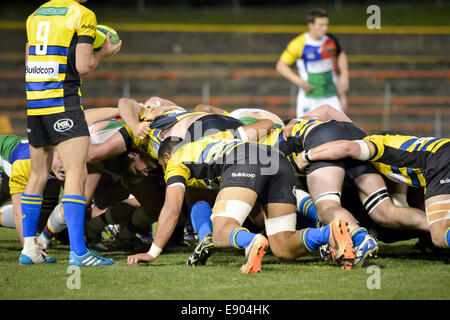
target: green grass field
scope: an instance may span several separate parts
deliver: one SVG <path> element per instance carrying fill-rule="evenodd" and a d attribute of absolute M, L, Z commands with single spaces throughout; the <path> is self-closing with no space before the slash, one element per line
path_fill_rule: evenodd
<path fill-rule="evenodd" d="M 264 259 L 262 273 L 253 275 L 240 274 L 238 270 L 244 259 L 243 253 L 229 249 L 218 252 L 211 256 L 207 266 L 192 269 L 185 266 L 185 262 L 190 253 L 188 248 L 172 248 L 162 255 L 151 265 L 140 265 L 136 267 L 129 267 L 126 263 L 127 254 L 118 251 L 105 254 L 105 256 L 115 259 L 116 263 L 113 267 L 84 268 L 80 269 L 80 289 L 69 289 L 67 283 L 72 274 L 67 273 L 68 247 L 55 245 L 47 251 L 59 261 L 55 264 L 28 266 L 19 266 L 17 262 L 20 251 L 20 247 L 15 237 L 15 230 L 2 228 L 0 232 L 0 299 L 68 299 L 72 300 L 93 299 L 108 299 L 209 300 L 296 300 L 313 299 L 317 300 L 354 299 L 429 299 L 433 300 L 450 299 L 450 268 L 440 257 L 425 257 L 411 249 L 416 240 L 405 241 L 392 244 L 380 244 L 379 258 L 369 260 L 365 267 L 349 271 L 342 271 L 336 266 L 322 261 L 318 255 L 313 255 L 288 263 L 281 261 L 269 253 Z M 375 273 L 368 273 L 370 264 L 379 267 L 380 289 L 368 289 L 367 284 L 369 278 Z"/>

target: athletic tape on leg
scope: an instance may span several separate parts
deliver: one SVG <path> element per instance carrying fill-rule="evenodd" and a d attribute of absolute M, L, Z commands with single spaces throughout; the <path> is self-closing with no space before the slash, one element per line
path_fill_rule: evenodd
<path fill-rule="evenodd" d="M 389 195 L 386 188 L 384 187 L 374 192 L 362 201 L 365 208 L 369 214 L 383 201 L 389 198 Z"/>
<path fill-rule="evenodd" d="M 214 206 L 212 215 L 211 216 L 211 221 L 216 217 L 226 217 L 234 219 L 238 222 L 240 226 L 241 226 L 249 214 L 252 208 L 249 204 L 243 201 L 237 200 L 221 200 L 223 201 L 216 202 Z"/>
<path fill-rule="evenodd" d="M 325 200 L 329 200 L 334 201 L 340 203 L 341 192 L 327 192 L 320 195 L 314 200 L 314 202 L 315 206 L 318 202 Z"/>
<path fill-rule="evenodd" d="M 450 200 L 445 200 L 443 201 L 439 201 L 432 204 L 426 207 L 426 211 L 427 221 L 429 225 L 436 222 L 444 220 L 450 219 Z"/>
<path fill-rule="evenodd" d="M 266 233 L 268 237 L 280 232 L 289 231 L 296 231 L 297 215 L 296 213 L 292 213 L 290 214 L 274 218 L 270 218 L 265 220 L 265 225 Z"/>

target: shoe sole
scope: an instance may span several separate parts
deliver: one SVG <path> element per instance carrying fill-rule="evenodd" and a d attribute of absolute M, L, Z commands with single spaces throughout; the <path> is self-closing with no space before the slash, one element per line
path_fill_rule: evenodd
<path fill-rule="evenodd" d="M 186 263 L 187 266 L 194 267 L 201 265 L 205 265 L 207 260 L 213 253 L 215 248 L 213 244 L 211 243 L 212 244 L 204 248 L 198 253 L 195 251 L 195 247 L 194 252 L 188 259 Z"/>
<path fill-rule="evenodd" d="M 358 268 L 362 267 L 366 259 L 370 256 L 376 256 L 379 248 L 377 245 L 376 247 L 366 252 L 366 253 L 359 263 L 358 264 L 354 264 L 353 268 Z M 375 253 L 375 255 L 372 254 Z"/>
<path fill-rule="evenodd" d="M 354 264 L 355 256 L 355 252 L 351 238 L 349 229 L 348 224 L 342 219 L 336 219 L 330 223 L 330 234 L 329 239 L 330 245 L 330 249 L 332 256 L 332 260 L 338 263 L 342 270 L 349 270 L 353 268 Z"/>
<path fill-rule="evenodd" d="M 241 267 L 239 271 L 242 273 L 249 274 L 260 273 L 261 271 L 262 260 L 268 249 L 269 245 L 268 241 L 265 237 L 261 237 L 254 243 L 250 249 L 249 253 L 246 257 L 245 263 Z"/>

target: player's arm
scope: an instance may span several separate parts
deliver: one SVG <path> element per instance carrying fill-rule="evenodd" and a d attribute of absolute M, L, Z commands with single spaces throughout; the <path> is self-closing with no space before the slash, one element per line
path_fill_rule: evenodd
<path fill-rule="evenodd" d="M 185 185 L 173 184 L 166 188 L 165 201 L 160 213 L 158 220 L 158 225 L 156 234 L 150 250 L 146 253 L 144 253 L 128 256 L 127 261 L 130 266 L 134 266 L 141 262 L 152 262 L 157 258 L 170 238 L 175 228 L 183 205 L 185 192 Z"/>
<path fill-rule="evenodd" d="M 112 45 L 110 41 L 110 33 L 107 33 L 105 41 L 98 52 L 93 52 L 93 44 L 95 37 L 97 22 L 95 14 L 92 11 L 88 10 L 81 15 L 79 24 L 76 30 L 77 39 L 77 43 L 75 51 L 75 65 L 78 72 L 81 76 L 83 76 L 96 69 L 101 59 L 114 55 L 121 49 L 122 41 L 115 45 Z"/>
<path fill-rule="evenodd" d="M 27 41 L 25 48 L 25 66 L 26 66 L 28 62 L 29 46 L 29 45 Z"/>
<path fill-rule="evenodd" d="M 343 109 L 346 110 L 348 105 L 347 102 L 346 92 L 348 91 L 349 87 L 349 81 L 348 60 L 346 55 L 343 51 L 338 55 L 337 62 L 339 72 L 339 76 L 337 82 L 337 87 L 339 98 L 341 102 Z"/>
<path fill-rule="evenodd" d="M 297 59 L 301 58 L 301 54 L 304 48 L 304 42 L 300 36 L 291 41 L 281 55 L 276 65 L 276 70 L 285 78 L 308 93 L 312 90 L 312 86 L 308 82 L 301 78 L 299 74 L 294 71 L 291 67 Z"/>
<path fill-rule="evenodd" d="M 24 191 L 28 183 L 29 177 L 30 176 L 31 160 L 29 159 L 21 159 L 14 162 L 11 168 L 11 175 L 9 181 L 9 186 L 13 208 L 15 222 L 16 224 L 16 232 L 19 239 L 22 244 L 23 242 L 22 214 L 21 205 L 21 195 Z"/>
<path fill-rule="evenodd" d="M 305 150 L 299 154 L 296 161 L 298 166 L 302 171 L 311 161 L 331 161 L 346 158 L 352 158 L 358 160 L 365 161 L 374 157 L 378 151 L 372 142 L 365 140 L 356 140 L 352 141 L 348 140 L 338 140 L 323 144 L 309 150 Z"/>
<path fill-rule="evenodd" d="M 243 126 L 237 129 L 240 134 L 242 139 L 245 140 L 253 141 L 257 141 L 268 134 L 273 129 L 275 129 L 273 121 L 269 119 L 261 119 L 252 124 Z M 246 132 L 242 132 L 242 131 L 242 130 Z M 241 136 L 244 135 L 244 137 Z"/>
<path fill-rule="evenodd" d="M 108 31 L 107 37 L 105 41 L 98 52 L 94 52 L 92 43 L 86 42 L 78 42 L 76 49 L 76 68 L 80 75 L 83 76 L 95 70 L 100 62 L 103 58 L 112 56 L 119 52 L 122 44 L 122 40 L 120 40 L 118 44 L 112 45 L 110 41 L 110 34 Z"/>
<path fill-rule="evenodd" d="M 307 93 L 312 90 L 312 86 L 306 81 L 301 78 L 299 74 L 294 71 L 287 63 L 280 59 L 279 59 L 276 65 L 276 70 L 285 78 L 300 88 L 304 89 Z"/>
<path fill-rule="evenodd" d="M 88 127 L 95 123 L 100 121 L 107 120 L 120 116 L 118 108 L 111 108 L 107 107 L 105 108 L 95 108 L 84 110 L 85 117 Z"/>
<path fill-rule="evenodd" d="M 140 122 L 140 116 L 145 108 L 142 104 L 138 103 L 136 100 L 127 98 L 120 98 L 118 105 L 120 115 L 133 132 L 134 135 L 140 139 L 144 138 L 149 134 L 150 130 L 150 124 L 146 121 Z"/>
<path fill-rule="evenodd" d="M 88 155 L 86 162 L 91 163 L 96 163 L 101 161 L 121 154 L 127 151 L 127 145 L 122 135 L 119 130 L 119 132 L 117 132 L 107 140 L 105 142 L 98 144 L 89 144 Z"/>
<path fill-rule="evenodd" d="M 146 121 L 152 121 L 156 119 L 157 117 L 162 115 L 166 112 L 175 110 L 182 111 L 187 111 L 183 108 L 178 106 L 172 105 L 169 105 L 165 106 L 159 106 L 150 108 L 146 108 L 142 114 L 142 118 Z"/>

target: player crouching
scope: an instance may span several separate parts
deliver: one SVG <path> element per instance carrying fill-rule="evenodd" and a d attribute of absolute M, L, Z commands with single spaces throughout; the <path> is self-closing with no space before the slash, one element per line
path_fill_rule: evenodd
<path fill-rule="evenodd" d="M 167 137 L 161 145 L 158 153 L 159 161 L 165 172 L 166 188 L 165 202 L 159 217 L 157 230 L 153 244 L 148 253 L 133 255 L 128 257 L 128 265 L 135 265 L 139 262 L 152 262 L 158 257 L 174 229 L 184 200 L 186 185 L 195 180 L 206 179 L 220 181 L 220 188 L 213 208 L 212 221 L 212 240 L 216 248 L 227 247 L 245 249 L 245 262 L 239 270 L 243 273 L 261 273 L 262 259 L 270 244 L 271 250 L 275 256 L 284 259 L 294 259 L 311 251 L 315 251 L 323 244 L 328 243 L 332 246 L 333 259 L 339 263 L 343 269 L 351 269 L 355 258 L 353 246 L 346 223 L 343 219 L 339 219 L 320 229 L 310 228 L 296 231 L 296 199 L 293 192 L 295 179 L 288 160 L 275 149 L 255 143 L 233 139 L 231 132 L 221 132 L 192 142 L 186 142 L 178 138 Z M 260 234 L 252 233 L 241 226 L 258 199 L 264 207 L 266 214 L 265 226 L 267 238 Z"/>

